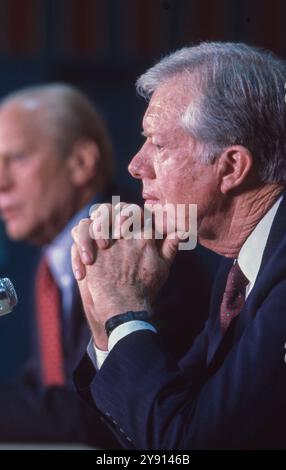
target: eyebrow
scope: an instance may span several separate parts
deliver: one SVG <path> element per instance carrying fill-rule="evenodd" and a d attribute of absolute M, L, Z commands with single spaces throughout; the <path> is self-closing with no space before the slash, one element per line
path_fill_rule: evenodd
<path fill-rule="evenodd" d="M 152 133 L 151 131 L 151 133 L 145 132 L 143 129 L 140 134 L 146 138 L 151 138 L 149 139 L 155 138 L 164 139 L 165 141 L 165 136 L 160 133 L 161 132 L 156 132 L 156 131 Z"/>
<path fill-rule="evenodd" d="M 147 138 L 150 137 L 151 139 L 151 137 L 156 135 L 157 136 L 161 137 L 161 133 L 159 132 L 145 132 L 143 129 L 141 132 L 141 135 Z"/>

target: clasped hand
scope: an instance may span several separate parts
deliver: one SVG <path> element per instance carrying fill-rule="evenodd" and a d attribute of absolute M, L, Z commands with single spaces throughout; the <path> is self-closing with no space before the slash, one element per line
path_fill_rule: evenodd
<path fill-rule="evenodd" d="M 135 311 L 146 310 L 152 315 L 151 306 L 152 302 L 161 287 L 167 279 L 170 267 L 176 253 L 178 244 L 178 238 L 171 239 L 167 238 L 162 240 L 144 239 L 144 235 L 126 239 L 123 232 L 124 218 L 119 214 L 115 220 L 115 231 L 120 234 L 120 238 L 115 240 L 108 238 L 96 238 L 100 230 L 98 216 L 101 206 L 92 213 L 90 218 L 83 219 L 72 230 L 72 235 L 74 242 L 71 253 L 73 271 L 79 287 L 84 308 L 96 345 L 101 349 L 107 350 L 107 338 L 104 327 L 107 320 L 113 316 L 128 311 Z M 112 205 L 108 205 L 109 213 L 109 220 L 111 220 Z M 126 208 L 128 204 L 120 204 Z"/>

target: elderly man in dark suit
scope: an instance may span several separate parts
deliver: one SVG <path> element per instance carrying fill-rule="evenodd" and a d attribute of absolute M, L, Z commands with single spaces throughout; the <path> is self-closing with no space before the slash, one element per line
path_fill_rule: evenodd
<path fill-rule="evenodd" d="M 90 205 L 109 199 L 118 192 L 111 184 L 113 167 L 110 140 L 105 125 L 92 104 L 81 92 L 67 85 L 53 84 L 21 90 L 5 98 L 0 104 L 0 210 L 7 234 L 13 240 L 24 240 L 41 247 L 41 256 L 34 283 L 34 295 L 36 302 L 35 316 L 32 320 L 35 343 L 30 364 L 14 383 L 5 383 L 0 386 L 0 441 L 51 442 L 82 442 L 108 448 L 120 447 L 106 426 L 102 425 L 97 414 L 84 403 L 75 392 L 72 380 L 72 373 L 86 348 L 91 334 L 83 313 L 78 289 L 72 273 L 70 251 L 72 243 L 71 228 L 82 218 L 88 216 Z M 202 284 L 208 291 L 209 279 L 204 274 L 197 257 L 192 255 L 190 262 L 197 269 L 192 291 L 188 285 L 189 269 L 184 261 L 175 263 L 172 276 L 164 294 L 158 299 L 156 307 L 157 322 L 167 343 L 169 337 L 166 328 L 174 327 L 174 332 L 178 331 L 178 326 L 169 321 L 175 305 L 196 308 L 198 314 L 187 320 L 191 330 L 184 339 L 180 338 L 174 349 L 179 356 L 184 349 L 187 341 L 202 324 L 202 318 L 207 307 L 208 295 L 204 299 L 204 303 L 198 302 L 198 293 Z M 7 323 L 13 321 L 16 329 L 20 313 L 27 318 L 27 313 L 20 311 L 30 306 L 30 288 L 22 289 L 27 280 L 23 278 L 32 271 L 29 265 L 18 268 L 22 278 L 15 284 L 21 294 L 19 308 L 15 310 L 14 317 L 2 319 Z M 16 350 L 13 338 L 9 345 L 11 351 Z M 19 248 L 14 259 L 18 262 Z M 5 354 L 9 361 L 9 352 L 6 348 Z"/>
<path fill-rule="evenodd" d="M 286 110 L 285 97 L 286 63 L 270 53 L 244 44 L 226 43 L 203 43 L 197 46 L 183 49 L 162 60 L 138 80 L 138 91 L 151 100 L 142 122 L 146 142 L 130 164 L 129 170 L 134 177 L 142 180 L 143 192 L 149 203 L 197 204 L 198 239 L 200 243 L 225 257 L 214 287 L 210 314 L 204 329 L 184 358 L 177 362 L 160 343 L 155 329 L 149 321 L 152 314 L 151 301 L 165 279 L 176 252 L 183 227 L 177 220 L 177 238 L 166 236 L 163 242 L 141 238 L 125 239 L 123 229 L 121 239 L 110 244 L 108 239 L 97 241 L 96 261 L 85 264 L 81 252 L 92 254 L 96 246 L 89 236 L 90 220 L 83 220 L 74 230 L 73 263 L 93 335 L 93 340 L 76 374 L 78 390 L 91 403 L 127 448 L 156 449 L 285 449 L 286 387 L 285 345 L 286 339 L 286 239 L 285 228 L 286 206 L 285 188 L 286 180 Z M 91 235 L 96 236 L 99 214 L 95 212 Z M 180 323 L 182 311 L 173 313 Z"/>

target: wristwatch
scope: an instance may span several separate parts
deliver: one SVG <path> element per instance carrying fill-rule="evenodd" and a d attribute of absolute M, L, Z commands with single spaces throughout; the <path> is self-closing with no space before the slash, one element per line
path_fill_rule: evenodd
<path fill-rule="evenodd" d="M 116 315 L 107 320 L 105 324 L 105 330 L 108 337 L 109 337 L 112 331 L 118 326 L 124 323 L 135 320 L 147 321 L 150 319 L 150 315 L 151 314 L 146 311 L 129 311 L 124 313 Z"/>

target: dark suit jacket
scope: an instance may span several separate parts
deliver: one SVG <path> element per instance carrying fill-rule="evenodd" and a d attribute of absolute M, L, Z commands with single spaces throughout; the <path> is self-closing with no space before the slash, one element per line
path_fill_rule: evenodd
<path fill-rule="evenodd" d="M 286 419 L 286 366 L 285 359 L 286 323 L 286 197 L 284 197 L 274 220 L 264 253 L 261 267 L 255 284 L 240 315 L 234 319 L 223 339 L 220 332 L 219 311 L 228 273 L 233 260 L 224 260 L 214 287 L 209 318 L 202 333 L 198 336 L 189 352 L 179 362 L 175 361 L 170 353 L 161 345 L 158 336 L 148 331 L 140 331 L 129 335 L 118 342 L 107 358 L 100 371 L 96 374 L 88 358 L 84 357 L 75 375 L 78 391 L 94 406 L 127 448 L 152 449 L 286 449 L 285 423 Z"/>
<path fill-rule="evenodd" d="M 36 321 L 33 315 L 27 320 L 31 312 L 26 309 L 32 305 L 33 289 L 33 271 L 31 264 L 36 264 L 38 256 L 34 256 L 34 261 L 26 259 L 15 278 L 13 272 L 3 271 L 3 275 L 10 275 L 18 291 L 19 304 L 12 314 L 0 319 L 0 338 L 2 331 L 5 338 L 5 348 L 0 360 L 0 367 L 5 366 L 13 355 L 19 355 L 18 341 L 22 335 L 28 335 L 31 328 L 34 339 L 29 362 L 20 376 L 16 376 L 14 380 L 0 384 L 0 441 L 37 442 L 77 442 L 86 443 L 103 448 L 116 448 L 120 446 L 109 430 L 101 421 L 96 411 L 79 398 L 75 391 L 72 381 L 64 388 L 43 388 L 41 381 L 41 371 L 37 343 Z M 174 355 L 179 356 L 185 351 L 189 342 L 202 326 L 208 306 L 210 287 L 210 277 L 206 275 L 201 263 L 196 254 L 189 252 L 187 258 L 179 256 L 175 263 L 168 283 L 155 305 L 156 321 L 162 331 L 163 340 L 168 345 L 175 329 L 178 341 L 172 343 Z M 79 297 L 75 293 L 75 300 L 70 317 L 71 321 L 64 326 L 65 366 L 68 377 L 72 377 L 72 373 L 84 353 L 90 337 L 90 332 L 85 320 Z M 185 320 L 189 326 L 189 333 L 185 328 L 185 323 L 173 323 L 173 312 L 177 308 L 187 313 L 192 306 L 196 313 Z M 15 258 L 11 260 L 10 267 L 15 266 L 14 260 L 19 262 L 21 247 L 15 251 Z M 192 276 L 191 264 L 194 268 L 193 287 L 189 288 L 189 280 Z M 204 292 L 203 302 L 200 301 L 200 293 Z M 10 335 L 8 329 L 11 324 Z"/>

